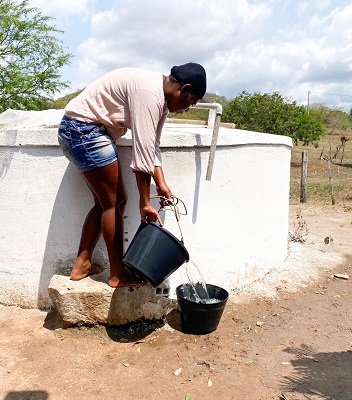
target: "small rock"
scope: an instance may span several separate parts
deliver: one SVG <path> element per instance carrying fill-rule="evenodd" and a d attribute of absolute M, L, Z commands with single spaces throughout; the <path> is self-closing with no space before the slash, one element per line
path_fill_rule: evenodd
<path fill-rule="evenodd" d="M 261 326 L 265 323 L 261 321 L 257 321 L 256 326 Z"/>
<path fill-rule="evenodd" d="M 179 376 L 181 374 L 182 370 L 182 368 L 178 368 L 175 372 L 174 370 L 174 375 L 177 376 Z"/>

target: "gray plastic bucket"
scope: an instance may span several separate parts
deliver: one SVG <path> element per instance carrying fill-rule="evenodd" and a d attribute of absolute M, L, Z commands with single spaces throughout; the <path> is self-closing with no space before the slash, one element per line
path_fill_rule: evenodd
<path fill-rule="evenodd" d="M 184 263 L 189 261 L 189 256 L 188 252 L 181 241 L 168 231 L 153 221 L 148 223 L 141 223 L 135 235 L 122 260 L 126 267 L 142 279 L 150 283 L 155 287 L 159 285 Z"/>
<path fill-rule="evenodd" d="M 210 300 L 211 299 L 218 301 L 210 303 L 199 302 L 194 295 L 194 290 L 190 283 L 179 285 L 176 289 L 176 291 L 180 314 L 182 324 L 182 328 L 185 333 L 189 333 L 201 335 L 210 333 L 216 330 L 220 321 L 227 301 L 229 296 L 228 292 L 224 289 L 218 286 L 207 284 L 206 285 Z M 200 283 L 196 283 L 194 286 L 201 285 Z"/>

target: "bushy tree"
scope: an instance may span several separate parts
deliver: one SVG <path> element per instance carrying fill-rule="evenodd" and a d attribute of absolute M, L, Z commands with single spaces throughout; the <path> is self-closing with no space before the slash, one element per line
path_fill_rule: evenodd
<path fill-rule="evenodd" d="M 61 80 L 60 69 L 69 62 L 72 55 L 64 52 L 61 42 L 56 35 L 63 32 L 52 26 L 53 18 L 42 15 L 41 10 L 28 6 L 28 0 L 17 2 L 13 0 L 0 0 L 0 112 L 8 108 L 19 109 L 29 109 L 36 110 L 44 108 L 48 98 L 69 85 Z"/>
<path fill-rule="evenodd" d="M 222 121 L 235 123 L 237 129 L 241 129 L 268 133 L 287 136 L 291 137 L 294 143 L 302 142 L 305 145 L 312 143 L 316 144 L 324 131 L 322 124 L 308 114 L 304 106 L 299 106 L 295 102 L 283 97 L 277 92 L 270 94 L 262 94 L 258 93 L 250 94 L 244 91 L 241 94 L 224 106 L 223 112 Z"/>
<path fill-rule="evenodd" d="M 323 124 L 329 131 L 331 134 L 335 129 L 342 130 L 346 130 L 352 127 L 352 121 L 351 116 L 342 110 L 341 108 L 329 107 L 319 103 L 314 103 L 310 108 L 310 115 Z"/>

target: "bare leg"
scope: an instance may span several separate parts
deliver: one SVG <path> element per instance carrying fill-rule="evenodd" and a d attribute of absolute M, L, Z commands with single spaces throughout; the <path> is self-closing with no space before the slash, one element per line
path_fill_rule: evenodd
<path fill-rule="evenodd" d="M 97 242 L 101 234 L 101 220 L 103 211 L 98 199 L 92 191 L 94 198 L 95 204 L 89 212 L 83 225 L 80 244 L 77 257 L 70 276 L 72 280 L 79 280 L 84 278 L 89 275 L 101 273 L 104 269 L 103 267 L 96 264 L 91 264 L 91 258 Z"/>
<path fill-rule="evenodd" d="M 101 217 L 101 231 L 107 248 L 110 264 L 110 274 L 109 285 L 113 287 L 122 286 L 138 285 L 143 283 L 137 277 L 127 271 L 122 262 L 123 252 L 123 217 L 126 201 L 126 196 L 122 179 L 119 162 L 115 162 L 103 167 L 81 173 L 94 194 L 101 207 L 102 212 Z M 82 249 L 90 248 L 86 244 L 82 244 Z M 93 242 L 93 236 L 85 243 Z"/>

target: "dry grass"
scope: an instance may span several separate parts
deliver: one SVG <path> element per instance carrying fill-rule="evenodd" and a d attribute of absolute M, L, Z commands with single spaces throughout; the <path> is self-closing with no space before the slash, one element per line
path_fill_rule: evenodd
<path fill-rule="evenodd" d="M 292 151 L 291 166 L 291 180 L 290 199 L 291 203 L 299 203 L 300 199 L 300 181 L 301 173 L 302 153 L 303 149 L 308 151 L 308 166 L 307 189 L 307 203 L 313 203 L 332 204 L 331 189 L 329 181 L 328 163 L 327 158 L 331 158 L 330 169 L 331 167 L 331 180 L 336 204 L 352 209 L 352 131 L 348 130 L 325 135 L 320 141 L 318 147 L 311 146 L 294 146 Z M 341 164 L 342 150 L 338 152 L 336 158 L 333 158 L 337 149 L 341 144 L 341 136 L 345 136 L 349 139 L 346 143 L 343 159 Z"/>

